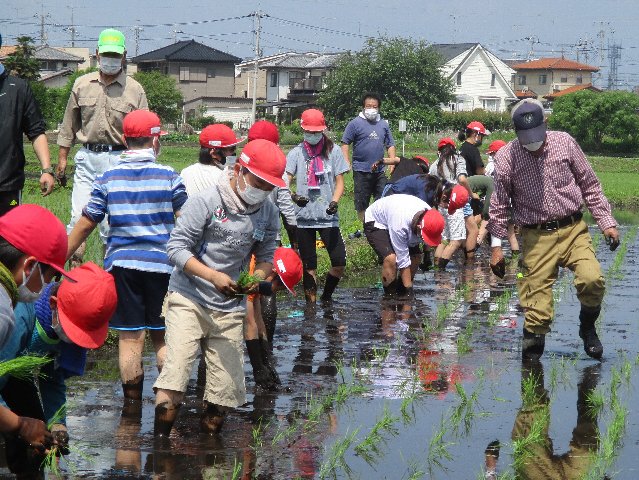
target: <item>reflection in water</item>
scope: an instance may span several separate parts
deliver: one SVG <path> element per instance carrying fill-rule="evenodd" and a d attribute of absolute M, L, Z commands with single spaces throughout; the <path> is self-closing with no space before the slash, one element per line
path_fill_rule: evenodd
<path fill-rule="evenodd" d="M 527 480 L 577 480 L 585 475 L 593 461 L 593 455 L 598 449 L 599 430 L 596 416 L 587 405 L 587 397 L 595 390 L 600 374 L 600 364 L 592 365 L 583 370 L 577 393 L 577 424 L 573 430 L 568 451 L 562 454 L 554 454 L 552 441 L 549 435 L 550 417 L 550 403 L 548 393 L 544 386 L 544 376 L 543 367 L 540 361 L 522 365 L 522 406 L 516 418 L 512 434 L 515 454 L 515 468 L 519 478 Z"/>

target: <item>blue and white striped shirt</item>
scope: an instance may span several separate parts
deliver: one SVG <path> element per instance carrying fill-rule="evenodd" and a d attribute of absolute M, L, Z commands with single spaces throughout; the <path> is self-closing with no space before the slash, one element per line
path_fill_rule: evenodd
<path fill-rule="evenodd" d="M 173 268 L 168 259 L 166 247 L 171 232 L 175 224 L 174 213 L 179 211 L 187 198 L 186 190 L 181 178 L 171 167 L 155 163 L 155 158 L 149 150 L 134 150 L 124 152 L 116 165 L 110 168 L 94 182 L 90 201 L 83 210 L 83 215 L 98 224 L 107 214 L 110 227 L 108 236 L 104 267 L 108 272 L 114 266 L 150 272 L 171 273 Z"/>

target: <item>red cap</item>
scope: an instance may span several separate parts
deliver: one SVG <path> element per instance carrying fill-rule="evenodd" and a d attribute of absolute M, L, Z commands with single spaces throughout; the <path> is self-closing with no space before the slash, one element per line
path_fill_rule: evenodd
<path fill-rule="evenodd" d="M 257 139 L 246 144 L 238 158 L 238 162 L 256 176 L 272 185 L 279 187 L 287 186 L 282 177 L 286 166 L 286 157 L 279 147 L 270 141 L 262 139 Z"/>
<path fill-rule="evenodd" d="M 490 131 L 486 130 L 486 129 L 482 123 L 477 121 L 473 121 L 468 124 L 466 128 L 474 130 L 478 132 L 483 135 L 490 135 Z"/>
<path fill-rule="evenodd" d="M 460 185 L 455 185 L 452 190 L 450 195 L 448 209 L 448 214 L 453 214 L 458 208 L 462 208 L 468 203 L 469 195 L 468 190 L 464 187 Z"/>
<path fill-rule="evenodd" d="M 68 241 L 65 227 L 55 215 L 45 208 L 38 205 L 28 204 L 23 204 L 11 210 L 0 218 L 0 236 L 24 254 L 35 257 L 38 262 L 48 265 L 72 280 L 76 280 L 73 274 L 67 273 L 64 269 L 67 253 Z"/>
<path fill-rule="evenodd" d="M 264 120 L 260 120 L 252 125 L 248 132 L 248 141 L 259 139 L 264 139 L 269 141 L 275 144 L 279 144 L 279 132 L 278 128 L 274 123 Z"/>
<path fill-rule="evenodd" d="M 204 148 L 224 148 L 236 145 L 244 141 L 244 138 L 238 138 L 230 127 L 223 124 L 212 124 L 204 128 L 200 133 L 199 140 L 200 145 Z"/>
<path fill-rule="evenodd" d="M 489 146 L 487 152 L 490 153 L 495 153 L 501 148 L 506 145 L 506 142 L 502 140 L 494 140 Z"/>
<path fill-rule="evenodd" d="M 294 288 L 297 283 L 299 283 L 302 278 L 303 270 L 302 262 L 298 254 L 291 248 L 280 247 L 275 250 L 273 262 L 274 264 L 274 269 L 287 289 L 295 296 Z"/>
<path fill-rule="evenodd" d="M 148 110 L 135 110 L 125 115 L 123 122 L 123 135 L 126 137 L 148 137 L 166 135 L 167 132 L 161 130 L 161 123 L 160 119 L 155 113 Z"/>
<path fill-rule="evenodd" d="M 436 246 L 440 244 L 442 240 L 442 233 L 445 225 L 445 221 L 442 215 L 435 209 L 430 209 L 425 214 L 422 220 L 421 227 L 421 232 L 422 238 L 427 245 L 432 246 Z"/>
<path fill-rule="evenodd" d="M 426 157 L 418 155 L 415 155 L 413 158 L 420 160 L 426 164 L 428 167 L 429 165 L 429 161 Z"/>
<path fill-rule="evenodd" d="M 314 132 L 320 132 L 326 129 L 325 119 L 323 114 L 320 110 L 314 109 L 307 109 L 302 113 L 300 125 L 302 129 L 307 131 Z"/>
<path fill-rule="evenodd" d="M 445 146 L 446 145 L 450 145 L 454 147 L 456 147 L 455 143 L 451 138 L 447 137 L 440 139 L 438 145 L 438 150 Z"/>
<path fill-rule="evenodd" d="M 109 321 L 116 309 L 117 303 L 117 296 L 115 282 L 111 275 L 93 263 L 88 262 L 72 270 L 73 275 L 78 281 L 74 283 L 62 280 L 57 296 L 57 306 L 60 323 L 65 333 L 75 344 L 85 348 L 98 348 L 103 344 L 107 337 Z"/>

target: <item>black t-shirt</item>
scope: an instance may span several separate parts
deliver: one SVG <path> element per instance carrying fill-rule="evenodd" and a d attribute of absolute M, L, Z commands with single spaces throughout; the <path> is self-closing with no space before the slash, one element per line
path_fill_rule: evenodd
<path fill-rule="evenodd" d="M 400 179 L 410 175 L 428 173 L 428 167 L 425 163 L 420 161 L 416 161 L 410 158 L 401 157 L 400 161 L 394 168 L 389 180 L 390 183 L 394 183 Z M 424 165 L 423 169 L 420 165 Z"/>
<path fill-rule="evenodd" d="M 478 174 L 477 171 L 480 168 L 484 167 L 479 150 L 475 145 L 465 141 L 462 145 L 460 152 L 461 155 L 466 161 L 467 176 L 472 176 Z"/>

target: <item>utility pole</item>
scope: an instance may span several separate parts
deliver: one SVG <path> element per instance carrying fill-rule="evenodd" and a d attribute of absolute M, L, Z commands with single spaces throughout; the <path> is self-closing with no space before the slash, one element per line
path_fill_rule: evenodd
<path fill-rule="evenodd" d="M 177 37 L 178 34 L 183 34 L 185 33 L 181 30 L 178 30 L 174 29 L 173 31 L 172 29 L 173 35 L 174 44 L 178 42 Z"/>
<path fill-rule="evenodd" d="M 254 69 L 253 74 L 252 97 L 252 107 L 250 124 L 253 125 L 256 119 L 257 86 L 259 57 L 261 57 L 260 46 L 261 18 L 267 15 L 260 11 L 256 11 L 250 15 L 254 17 L 255 31 L 254 29 L 255 37 L 255 48 Z"/>
<path fill-rule="evenodd" d="M 135 56 L 138 56 L 139 50 L 140 33 L 143 29 L 142 27 L 135 25 L 137 26 L 133 27 L 134 32 L 135 52 Z"/>
<path fill-rule="evenodd" d="M 49 14 L 44 14 L 44 10 L 43 10 L 41 14 L 37 15 L 35 15 L 36 18 L 40 17 L 40 44 L 42 45 L 46 45 L 48 40 L 47 35 L 47 33 L 45 27 L 45 20 L 51 17 L 50 16 Z M 44 9 L 44 8 L 42 5 L 42 9 Z"/>
<path fill-rule="evenodd" d="M 69 30 L 71 34 L 71 47 L 75 47 L 75 38 L 77 30 L 75 27 L 74 22 L 74 8 L 72 5 L 71 10 L 71 25 L 69 29 Z"/>
<path fill-rule="evenodd" d="M 608 53 L 610 64 L 608 80 L 608 89 L 613 90 L 617 89 L 618 83 L 618 62 L 621 58 L 621 45 L 615 43 L 611 44 L 609 42 L 608 47 Z"/>
<path fill-rule="evenodd" d="M 523 39 L 531 42 L 531 46 L 530 50 L 528 54 L 528 59 L 533 61 L 534 57 L 534 44 L 536 43 L 540 43 L 538 37 L 533 35 L 531 36 L 526 37 Z"/>

